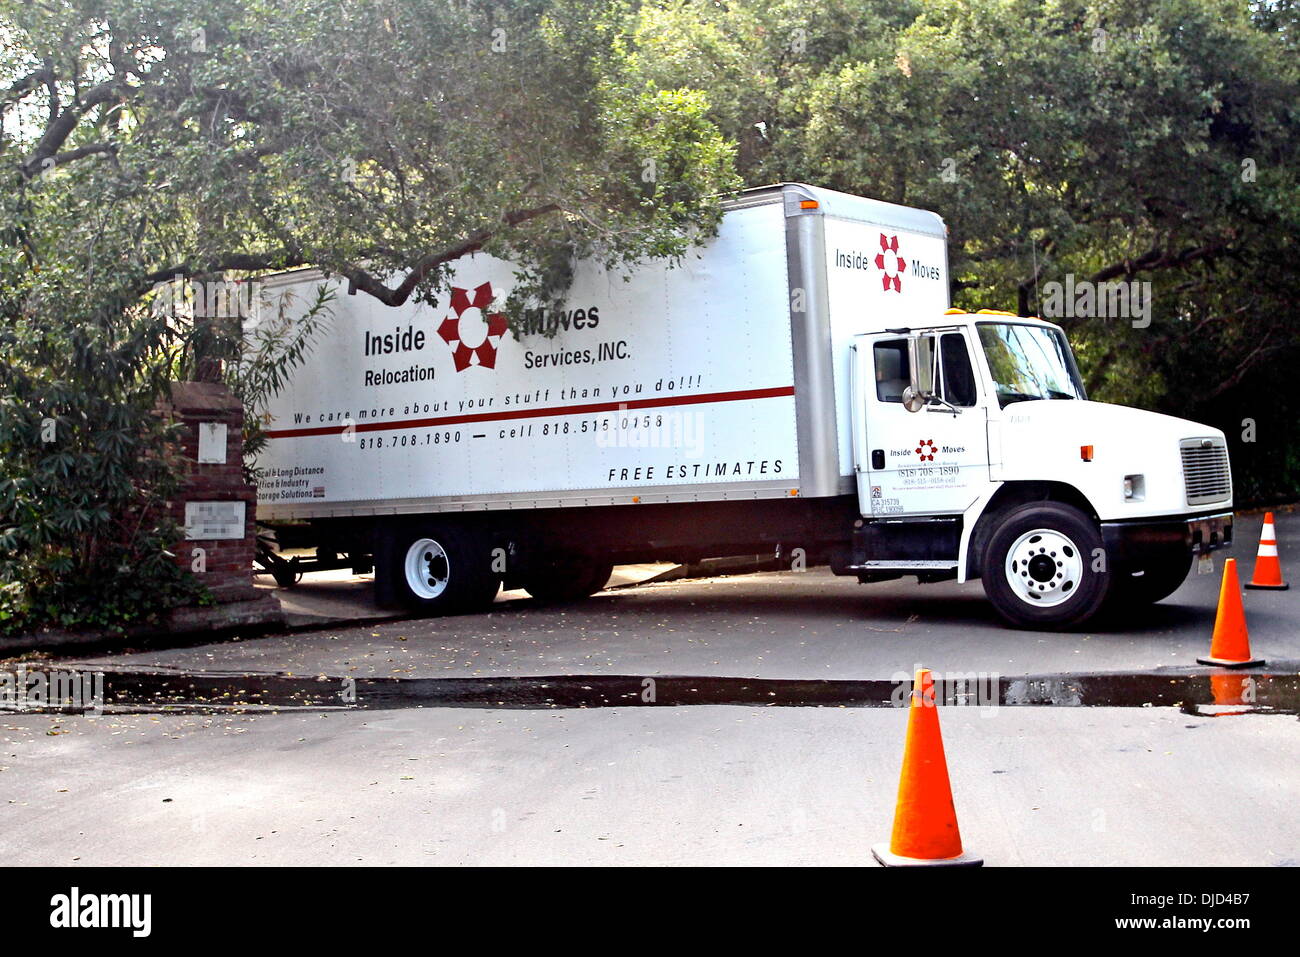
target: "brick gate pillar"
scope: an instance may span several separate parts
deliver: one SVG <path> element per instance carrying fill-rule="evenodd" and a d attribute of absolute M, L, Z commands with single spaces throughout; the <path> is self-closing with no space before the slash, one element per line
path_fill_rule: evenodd
<path fill-rule="evenodd" d="M 256 489 L 244 479 L 242 448 L 243 409 L 240 402 L 225 384 L 214 382 L 174 382 L 163 410 L 182 425 L 181 451 L 186 464 L 182 485 L 170 507 L 172 517 L 184 532 L 175 550 L 177 563 L 195 574 L 218 604 L 205 615 L 207 628 L 276 620 L 281 617 L 279 602 L 267 592 L 258 591 L 253 584 L 255 546 Z"/>

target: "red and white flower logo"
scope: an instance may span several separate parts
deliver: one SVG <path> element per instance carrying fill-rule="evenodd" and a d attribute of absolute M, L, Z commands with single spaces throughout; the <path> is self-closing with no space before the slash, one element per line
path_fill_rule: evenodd
<path fill-rule="evenodd" d="M 883 289 L 886 293 L 891 290 L 901 293 L 901 277 L 906 268 L 906 261 L 898 254 L 899 246 L 897 235 L 887 236 L 882 233 L 880 237 L 881 252 L 875 257 L 875 264 L 883 272 L 882 279 Z"/>
<path fill-rule="evenodd" d="M 486 312 L 495 298 L 489 281 L 476 287 L 471 298 L 470 292 L 464 288 L 452 287 L 451 306 L 454 316 L 447 316 L 438 327 L 437 333 L 448 345 L 453 347 L 453 359 L 456 371 L 463 371 L 472 364 L 487 368 L 494 368 L 498 346 L 507 329 L 507 320 L 504 314 Z M 462 339 L 461 322 L 471 310 L 477 310 L 486 325 L 486 330 L 482 340 L 478 345 L 470 346 Z"/>
<path fill-rule="evenodd" d="M 929 439 L 923 439 L 919 441 L 916 451 L 920 461 L 933 461 L 937 450 L 935 443 Z"/>

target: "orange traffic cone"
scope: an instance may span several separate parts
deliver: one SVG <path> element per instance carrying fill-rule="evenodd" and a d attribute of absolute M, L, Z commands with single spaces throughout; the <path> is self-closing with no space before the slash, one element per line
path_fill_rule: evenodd
<path fill-rule="evenodd" d="M 905 747 L 894 821 L 890 844 L 872 846 L 873 855 L 883 866 L 981 866 L 983 860 L 963 853 L 947 769 L 934 693 L 933 677 L 928 669 L 917 669 L 910 701 Z"/>
<path fill-rule="evenodd" d="M 1276 538 L 1273 512 L 1266 512 L 1264 519 L 1254 572 L 1252 579 L 1245 587 L 1251 589 L 1287 590 L 1290 586 L 1283 581 Z"/>
<path fill-rule="evenodd" d="M 1224 571 L 1209 657 L 1197 657 L 1198 663 L 1235 668 L 1255 666 L 1264 664 L 1264 660 L 1251 658 L 1247 625 L 1243 609 L 1235 559 L 1229 558 L 1224 561 Z"/>

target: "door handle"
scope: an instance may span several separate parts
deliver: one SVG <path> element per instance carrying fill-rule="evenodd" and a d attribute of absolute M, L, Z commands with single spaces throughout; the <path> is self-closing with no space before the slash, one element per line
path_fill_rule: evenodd
<path fill-rule="evenodd" d="M 885 466 L 885 457 L 883 449 L 874 449 L 871 453 L 871 462 L 873 470 L 883 470 Z"/>

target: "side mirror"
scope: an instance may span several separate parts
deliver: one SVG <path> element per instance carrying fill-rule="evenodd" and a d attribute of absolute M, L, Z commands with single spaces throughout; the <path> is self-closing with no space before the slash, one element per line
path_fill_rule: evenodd
<path fill-rule="evenodd" d="M 917 335 L 910 335 L 907 341 L 908 349 L 909 384 L 904 390 L 901 397 L 902 404 L 908 412 L 920 412 L 933 398 L 934 371 L 932 361 L 923 361 L 921 353 L 921 337 Z M 928 382 L 922 379 L 923 362 L 925 371 L 928 375 Z"/>
<path fill-rule="evenodd" d="M 909 384 L 902 393 L 901 403 L 908 412 L 918 412 L 928 407 L 938 408 L 958 415 L 962 411 L 936 393 L 939 359 L 936 342 L 932 339 L 928 340 L 928 356 L 923 356 L 922 336 L 912 335 L 908 339 Z"/>

